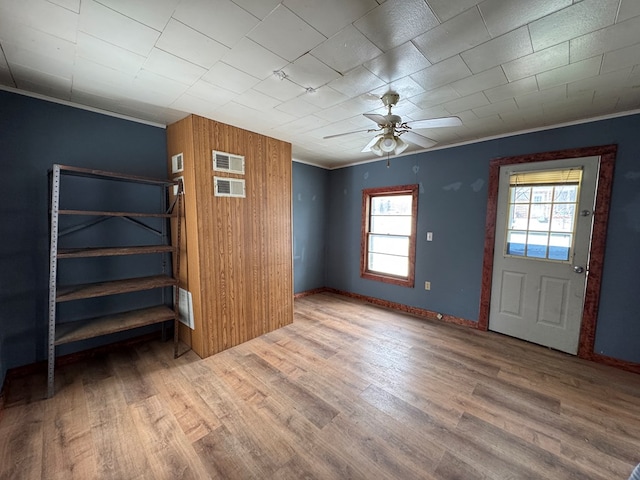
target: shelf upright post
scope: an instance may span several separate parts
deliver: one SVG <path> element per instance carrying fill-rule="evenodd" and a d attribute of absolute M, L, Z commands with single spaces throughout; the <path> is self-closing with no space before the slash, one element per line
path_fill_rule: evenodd
<path fill-rule="evenodd" d="M 177 202 L 174 208 L 177 209 L 176 218 L 176 226 L 177 230 L 176 237 L 176 243 L 174 252 L 175 258 L 175 270 L 172 275 L 177 279 L 174 295 L 174 311 L 175 315 L 174 322 L 174 358 L 178 358 L 179 354 L 179 318 L 180 314 L 179 309 L 180 270 L 180 256 L 181 234 L 181 221 L 183 201 L 183 195 L 184 193 L 182 180 L 178 180 L 177 198 Z"/>
<path fill-rule="evenodd" d="M 51 211 L 50 216 L 51 220 L 50 237 L 49 300 L 48 305 L 48 364 L 47 387 L 47 398 L 51 398 L 55 392 L 54 379 L 55 357 L 55 334 L 56 312 L 56 293 L 57 271 L 58 230 L 59 226 L 58 222 L 59 210 L 60 182 L 60 166 L 54 163 L 51 179 Z"/>

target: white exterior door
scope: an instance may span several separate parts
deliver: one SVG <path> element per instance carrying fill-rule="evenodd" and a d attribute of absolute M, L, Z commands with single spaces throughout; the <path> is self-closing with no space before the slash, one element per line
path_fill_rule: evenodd
<path fill-rule="evenodd" d="M 502 166 L 500 171 L 492 286 L 488 329 L 572 354 L 577 354 L 583 309 L 599 163 L 599 156 Z"/>

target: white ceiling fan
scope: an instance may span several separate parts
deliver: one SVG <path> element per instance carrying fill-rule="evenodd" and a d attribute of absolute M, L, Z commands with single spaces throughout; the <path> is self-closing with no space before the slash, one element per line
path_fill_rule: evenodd
<path fill-rule="evenodd" d="M 370 129 L 347 132 L 323 137 L 325 140 L 351 134 L 365 132 L 380 132 L 363 148 L 361 152 L 372 152 L 379 156 L 402 153 L 409 145 L 404 140 L 424 148 L 428 148 L 436 144 L 435 140 L 413 132 L 412 129 L 448 127 L 462 125 L 460 118 L 455 116 L 418 120 L 403 123 L 400 116 L 392 114 L 391 109 L 398 103 L 400 96 L 394 92 L 387 92 L 381 98 L 382 102 L 388 109 L 387 115 L 373 114 L 362 114 L 379 125 L 377 129 Z"/>

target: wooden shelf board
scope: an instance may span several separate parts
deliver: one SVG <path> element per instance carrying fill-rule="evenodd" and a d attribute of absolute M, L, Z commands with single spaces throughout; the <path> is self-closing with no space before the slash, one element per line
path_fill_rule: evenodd
<path fill-rule="evenodd" d="M 58 165 L 62 174 L 106 179 L 121 180 L 130 182 L 154 185 L 173 185 L 178 183 L 175 181 L 148 177 L 136 175 L 111 172 L 107 171 L 63 165 Z"/>
<path fill-rule="evenodd" d="M 122 212 L 100 211 L 80 210 L 62 209 L 58 211 L 58 215 L 70 215 L 93 216 L 102 216 L 125 217 L 150 217 L 171 218 L 176 215 L 169 213 L 152 213 L 130 212 Z"/>
<path fill-rule="evenodd" d="M 175 312 L 169 307 L 162 305 L 111 315 L 84 320 L 58 324 L 56 327 L 56 336 L 55 345 L 59 345 L 118 332 L 175 319 Z"/>
<path fill-rule="evenodd" d="M 175 248 L 169 245 L 152 245 L 150 246 L 109 247 L 74 248 L 58 249 L 58 258 L 78 258 L 95 257 L 114 256 L 161 253 L 169 253 L 174 252 Z"/>
<path fill-rule="evenodd" d="M 156 276 L 132 278 L 120 280 L 79 285 L 59 287 L 57 291 L 56 302 L 60 302 L 90 298 L 146 290 L 157 288 L 172 286 L 177 284 L 177 280 L 167 275 L 156 275 Z"/>

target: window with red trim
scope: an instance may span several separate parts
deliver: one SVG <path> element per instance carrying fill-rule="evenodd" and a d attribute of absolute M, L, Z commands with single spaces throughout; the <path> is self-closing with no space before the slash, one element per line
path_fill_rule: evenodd
<path fill-rule="evenodd" d="M 400 186 L 363 189 L 361 256 L 361 277 L 413 288 L 415 275 L 415 253 L 418 197 L 418 185 L 405 185 Z"/>

